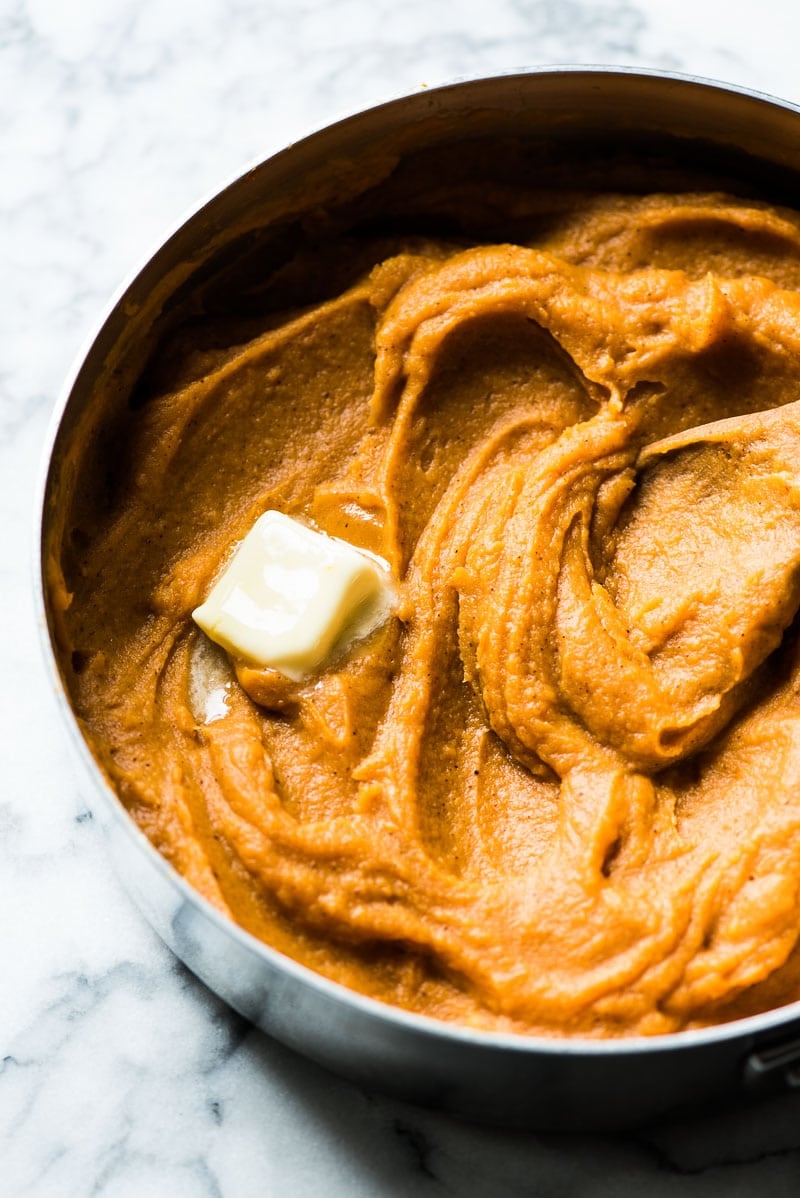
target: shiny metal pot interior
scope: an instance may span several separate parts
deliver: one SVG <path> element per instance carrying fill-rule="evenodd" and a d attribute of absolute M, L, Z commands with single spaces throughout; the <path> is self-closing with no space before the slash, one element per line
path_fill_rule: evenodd
<path fill-rule="evenodd" d="M 118 373 L 120 404 L 128 401 L 128 384 L 148 352 L 150 329 L 213 263 L 279 242 L 310 212 L 355 197 L 381 179 L 409 152 L 430 152 L 468 137 L 518 137 L 548 160 L 600 155 L 611 145 L 645 162 L 662 151 L 693 170 L 715 169 L 769 198 L 800 206 L 800 109 L 760 96 L 692 79 L 648 73 L 578 68 L 534 71 L 463 82 L 419 93 L 355 115 L 292 146 L 247 172 L 192 215 L 119 293 L 66 387 L 55 416 L 42 484 L 40 545 L 44 551 L 56 510 L 80 484 L 66 458 L 99 381 Z M 50 669 L 59 689 L 62 710 L 90 782 L 94 810 L 108 831 L 115 862 L 135 902 L 170 947 L 211 989 L 270 1035 L 362 1085 L 470 1118 L 516 1126 L 617 1128 L 693 1103 L 800 1084 L 800 1003 L 723 1026 L 659 1038 L 612 1041 L 560 1040 L 481 1033 L 404 1013 L 347 991 L 275 952 L 223 918 L 169 867 L 130 820 L 96 764 L 78 726 L 59 676 L 43 568 L 38 595 Z"/>

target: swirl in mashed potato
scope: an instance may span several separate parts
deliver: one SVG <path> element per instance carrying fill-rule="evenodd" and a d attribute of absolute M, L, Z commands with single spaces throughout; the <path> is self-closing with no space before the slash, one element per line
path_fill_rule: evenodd
<path fill-rule="evenodd" d="M 663 1033 L 733 1018 L 800 998 L 800 658 L 794 622 L 800 599 L 800 217 L 719 194 L 573 197 L 531 246 L 399 242 L 334 298 L 263 321 L 194 322 L 181 332 L 136 407 L 117 457 L 115 502 L 79 540 L 78 564 L 55 572 L 70 689 L 94 751 L 139 827 L 200 893 L 256 936 L 342 984 L 407 1009 L 488 1029 L 599 1036 Z M 271 507 L 387 559 L 400 597 L 393 617 L 300 683 L 217 651 L 190 619 L 238 540 Z"/>

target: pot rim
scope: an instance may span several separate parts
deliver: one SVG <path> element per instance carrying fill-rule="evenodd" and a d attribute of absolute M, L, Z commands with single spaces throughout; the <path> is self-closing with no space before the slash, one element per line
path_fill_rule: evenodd
<path fill-rule="evenodd" d="M 474 1050 L 509 1052 L 521 1057 L 533 1055 L 599 1058 L 685 1052 L 696 1047 L 750 1040 L 800 1019 L 800 1000 L 753 1015 L 705 1027 L 650 1036 L 636 1035 L 598 1039 L 575 1035 L 557 1036 L 483 1030 L 410 1012 L 367 996 L 319 974 L 263 942 L 217 910 L 168 863 L 137 826 L 98 765 L 83 734 L 60 674 L 49 623 L 44 553 L 48 497 L 58 436 L 72 395 L 91 350 L 108 323 L 150 263 L 203 211 L 254 171 L 315 137 L 369 115 L 401 106 L 420 94 L 434 98 L 466 85 L 550 75 L 643 78 L 730 94 L 800 115 L 800 105 L 762 91 L 694 74 L 643 67 L 569 63 L 527 66 L 483 74 L 458 76 L 435 86 L 392 95 L 366 107 L 349 110 L 329 123 L 317 124 L 264 158 L 254 159 L 209 192 L 164 233 L 152 249 L 123 278 L 82 341 L 57 398 L 45 434 L 35 491 L 32 559 L 34 611 L 46 673 L 74 749 L 116 825 L 182 900 L 270 967 L 339 1006 L 430 1040 L 442 1040 Z"/>

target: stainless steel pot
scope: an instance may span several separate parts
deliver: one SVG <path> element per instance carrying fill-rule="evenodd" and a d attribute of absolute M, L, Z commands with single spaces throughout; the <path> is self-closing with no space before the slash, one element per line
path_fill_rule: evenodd
<path fill-rule="evenodd" d="M 606 154 L 626 155 L 646 171 L 669 157 L 701 174 L 712 171 L 771 198 L 800 204 L 800 109 L 759 95 L 693 79 L 645 72 L 563 68 L 477 79 L 426 91 L 368 110 L 314 134 L 248 171 L 199 209 L 164 243 L 117 296 L 69 380 L 55 414 L 41 489 L 41 547 L 59 533 L 59 513 L 86 488 L 91 502 L 91 463 L 76 472 L 70 452 L 99 389 L 109 398 L 109 421 L 115 404 L 124 404 L 150 343 L 150 328 L 161 326 L 200 280 L 251 253 L 268 257 L 322 212 L 328 213 L 370 191 L 397 209 L 398 195 L 388 184 L 406 155 L 422 152 L 441 162 L 462 138 L 479 138 L 489 148 L 505 139 L 557 174 L 560 161 L 591 160 L 595 172 Z M 60 694 L 61 708 L 96 798 L 95 812 L 107 829 L 115 862 L 135 902 L 170 947 L 210 988 L 271 1036 L 363 1085 L 459 1115 L 515 1126 L 617 1128 L 690 1104 L 800 1084 L 800 1003 L 711 1029 L 656 1038 L 595 1042 L 481 1033 L 411 1015 L 352 993 L 296 964 L 225 920 L 169 867 L 135 826 L 104 779 L 82 735 L 60 677 L 54 646 L 55 614 L 51 609 L 43 568 L 38 594 L 48 666 Z"/>

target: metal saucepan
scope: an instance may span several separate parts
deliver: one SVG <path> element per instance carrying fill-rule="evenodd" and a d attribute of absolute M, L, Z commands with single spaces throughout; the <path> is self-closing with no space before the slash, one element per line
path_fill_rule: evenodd
<path fill-rule="evenodd" d="M 421 92 L 358 114 L 297 142 L 244 174 L 189 217 L 118 294 L 64 389 L 54 417 L 41 489 L 41 549 L 57 537 L 65 504 L 92 502 L 91 461 L 76 470 L 70 449 L 78 443 L 89 406 L 99 390 L 111 397 L 105 418 L 113 424 L 113 404 L 125 404 L 157 330 L 164 327 L 199 282 L 249 260 L 268 265 L 321 214 L 335 232 L 338 211 L 358 205 L 367 193 L 396 218 L 406 200 L 396 167 L 409 156 L 427 154 L 432 164 L 453 162 L 453 148 L 469 138 L 487 148 L 483 170 L 489 175 L 517 152 L 526 157 L 529 180 L 557 180 L 565 163 L 601 175 L 605 164 L 624 159 L 656 188 L 673 163 L 736 188 L 800 207 L 800 109 L 767 97 L 694 79 L 646 72 L 561 67 L 479 79 Z M 348 991 L 274 951 L 222 917 L 163 860 L 130 819 L 94 761 L 64 690 L 53 645 L 54 625 L 43 569 L 37 599 L 45 636 L 48 666 L 59 691 L 61 709 L 95 795 L 94 812 L 106 826 L 118 871 L 142 913 L 188 967 L 231 1006 L 282 1042 L 363 1085 L 455 1114 L 515 1126 L 609 1128 L 633 1124 L 688 1104 L 775 1087 L 800 1086 L 800 1003 L 724 1025 L 662 1037 L 604 1041 L 562 1040 L 479 1032 L 405 1013 Z"/>

